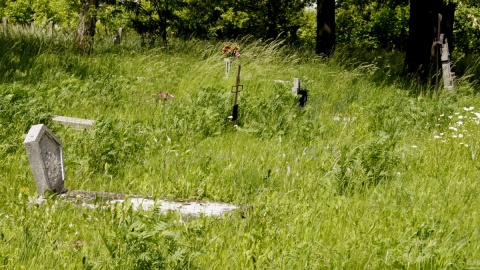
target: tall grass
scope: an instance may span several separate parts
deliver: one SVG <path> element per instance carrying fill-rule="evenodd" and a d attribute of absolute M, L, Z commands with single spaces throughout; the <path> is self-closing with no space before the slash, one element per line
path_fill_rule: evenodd
<path fill-rule="evenodd" d="M 460 80 L 458 95 L 441 94 L 439 99 L 413 94 L 417 89 L 396 79 L 401 67 L 399 54 L 387 54 L 364 59 L 353 53 L 339 53 L 326 61 L 308 52 L 289 48 L 278 41 L 262 42 L 249 39 L 239 40 L 242 56 L 233 62 L 231 73 L 226 78 L 221 54 L 222 42 L 172 40 L 168 46 L 161 48 L 143 48 L 132 43 L 112 48 L 107 39 L 97 41 L 93 55 L 83 56 L 69 52 L 71 39 L 67 37 L 54 46 L 46 38 L 20 34 L 0 39 L 1 48 L 7 48 L 0 58 L 1 79 L 0 90 L 0 177 L 0 267 L 7 269 L 108 269 L 112 268 L 137 269 L 157 268 L 180 269 L 317 269 L 330 268 L 407 269 L 474 268 L 480 266 L 479 200 L 478 130 L 480 102 L 469 82 Z M 82 208 L 52 196 L 42 206 L 30 203 L 36 196 L 35 186 L 22 143 L 30 125 L 46 123 L 63 142 L 67 188 L 228 202 L 249 207 L 220 218 L 203 216 L 197 219 L 183 219 L 177 213 L 161 216 L 152 211 L 135 212 L 128 204 L 94 209 Z M 91 130 L 77 131 L 50 121 L 53 114 L 93 119 L 97 122 Z M 242 66 L 239 120 L 236 128 L 229 121 L 233 96 L 230 92 L 238 64 Z M 298 98 L 291 95 L 292 80 L 299 77 L 310 95 L 306 107 L 298 108 Z M 175 95 L 174 99 L 158 99 L 154 95 L 161 91 Z"/>

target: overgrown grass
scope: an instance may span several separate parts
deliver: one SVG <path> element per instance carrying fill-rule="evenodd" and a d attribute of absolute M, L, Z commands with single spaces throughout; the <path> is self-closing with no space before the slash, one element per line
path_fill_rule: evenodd
<path fill-rule="evenodd" d="M 98 42 L 92 56 L 82 56 L 69 52 L 71 38 L 51 42 L 44 38 L 19 35 L 0 39 L 1 48 L 7 48 L 0 58 L 0 158 L 0 191 L 0 267 L 7 269 L 136 269 L 313 269 L 334 268 L 473 269 L 480 266 L 479 168 L 478 153 L 480 100 L 468 80 L 459 80 L 458 94 L 441 93 L 439 99 L 414 94 L 418 89 L 397 79 L 402 60 L 398 54 L 386 54 L 381 57 L 362 59 L 354 54 L 339 53 L 328 60 L 313 56 L 311 52 L 287 48 L 277 41 L 265 43 L 248 39 L 239 40 L 242 56 L 234 61 L 231 72 L 226 79 L 221 53 L 222 43 L 173 40 L 167 48 L 138 48 L 133 42 L 112 48 L 107 40 Z M 219 201 L 252 206 L 220 218 L 182 219 L 176 212 L 162 217 L 153 211 L 135 212 L 127 205 L 98 209 L 80 208 L 51 196 L 43 206 L 30 204 L 37 192 L 22 143 L 30 125 L 46 123 L 63 142 L 67 188 Z M 240 63 L 245 90 L 240 93 L 238 127 L 233 127 L 229 120 L 233 96 L 230 92 Z M 51 122 L 53 114 L 97 120 L 92 130 L 78 131 Z M 299 77 L 310 95 L 306 107 L 299 109 L 297 98 L 290 95 L 293 77 Z M 175 95 L 175 99 L 157 99 L 154 95 L 161 91 Z"/>

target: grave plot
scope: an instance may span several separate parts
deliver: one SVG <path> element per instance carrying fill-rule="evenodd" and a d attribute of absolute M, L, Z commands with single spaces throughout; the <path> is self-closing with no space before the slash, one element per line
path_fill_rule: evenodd
<path fill-rule="evenodd" d="M 63 160 L 63 148 L 61 140 L 55 136 L 51 130 L 43 124 L 39 124 L 31 127 L 24 141 L 24 144 L 40 198 L 34 202 L 41 203 L 45 200 L 43 196 L 48 191 L 81 206 L 93 208 L 100 207 L 110 204 L 123 203 L 128 200 L 132 205 L 135 210 L 146 210 L 152 207 L 156 207 L 160 213 L 165 213 L 169 211 L 177 211 L 186 216 L 198 216 L 202 215 L 219 216 L 237 209 L 240 207 L 228 203 L 201 201 L 197 200 L 175 199 L 159 199 L 155 200 L 151 197 L 138 195 L 119 194 L 113 193 L 92 191 L 74 190 L 67 190 L 64 184 L 65 176 L 65 170 Z M 98 206 L 95 202 L 102 202 Z"/>

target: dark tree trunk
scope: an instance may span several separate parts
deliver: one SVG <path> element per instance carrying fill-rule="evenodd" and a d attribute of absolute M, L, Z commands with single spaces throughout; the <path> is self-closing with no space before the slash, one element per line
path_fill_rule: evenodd
<path fill-rule="evenodd" d="M 436 65 L 436 57 L 435 53 L 436 49 L 434 42 L 439 34 L 438 30 L 439 16 L 440 13 L 442 18 L 440 28 L 440 33 L 443 33 L 449 44 L 450 52 L 453 48 L 452 41 L 453 33 L 453 22 L 455 9 L 455 5 L 451 3 L 444 6 L 442 0 L 410 0 L 409 34 L 406 53 L 405 64 L 405 70 L 407 74 L 415 76 L 423 82 L 428 82 L 428 78 L 435 72 L 434 66 Z"/>
<path fill-rule="evenodd" d="M 77 29 L 76 40 L 76 48 L 82 53 L 90 53 L 93 49 L 96 21 L 96 10 L 98 7 L 98 0 L 88 0 L 88 2 L 82 2 L 82 7 L 78 25 Z"/>
<path fill-rule="evenodd" d="M 269 39 L 274 39 L 278 37 L 277 20 L 278 20 L 277 16 L 278 12 L 277 10 L 278 0 L 271 0 L 267 2 L 267 18 L 268 16 L 267 30 L 266 37 Z"/>
<path fill-rule="evenodd" d="M 317 0 L 317 21 L 316 44 L 316 53 L 319 54 L 330 55 L 334 50 L 336 37 L 335 30 L 335 0 Z"/>
<path fill-rule="evenodd" d="M 442 10 L 441 12 L 443 19 L 442 17 L 441 28 L 441 32 L 445 34 L 445 38 L 448 42 L 450 53 L 451 54 L 454 48 L 453 32 L 454 22 L 454 17 L 456 8 L 456 4 L 451 2 L 446 5 L 442 6 Z"/>
<path fill-rule="evenodd" d="M 168 1 L 157 1 L 156 4 L 157 14 L 159 17 L 159 23 L 160 39 L 161 37 L 163 43 L 166 44 L 168 43 L 167 36 L 168 19 L 169 11 Z"/>

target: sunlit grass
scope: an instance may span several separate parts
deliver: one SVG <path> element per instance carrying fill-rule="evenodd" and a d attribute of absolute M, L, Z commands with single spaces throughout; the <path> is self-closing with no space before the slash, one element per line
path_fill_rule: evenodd
<path fill-rule="evenodd" d="M 409 84 L 394 78 L 399 72 L 398 54 L 367 59 L 339 53 L 328 60 L 286 47 L 280 41 L 262 42 L 248 39 L 238 40 L 242 56 L 234 61 L 229 76 L 225 78 L 224 62 L 221 54 L 222 42 L 173 40 L 167 47 L 150 49 L 130 43 L 116 47 L 109 46 L 108 40 L 98 42 L 92 56 L 70 54 L 68 47 L 48 47 L 41 37 L 0 39 L 9 49 L 0 59 L 2 72 L 0 91 L 0 156 L 3 161 L 0 166 L 0 266 L 7 269 L 103 268 L 250 269 L 396 268 L 415 269 L 472 268 L 480 266 L 479 197 L 478 129 L 480 102 L 470 83 L 460 80 L 459 91 L 455 96 L 442 92 L 439 99 L 423 95 Z M 32 205 L 36 190 L 22 143 L 30 125 L 46 123 L 63 142 L 67 188 L 229 202 L 248 207 L 221 218 L 204 217 L 182 220 L 177 213 L 159 217 L 153 211 L 134 212 L 127 207 L 113 206 L 107 209 L 85 209 L 52 197 L 43 206 Z M 97 120 L 92 129 L 79 131 L 50 122 L 53 114 Z M 237 66 L 242 65 L 239 122 L 234 128 L 229 119 L 233 98 L 229 88 L 235 84 Z M 299 108 L 297 99 L 291 95 L 292 78 L 299 78 L 310 95 L 306 107 Z M 161 91 L 175 95 L 174 99 L 159 99 L 154 96 Z M 25 41 L 21 50 L 11 45 L 19 41 Z"/>

